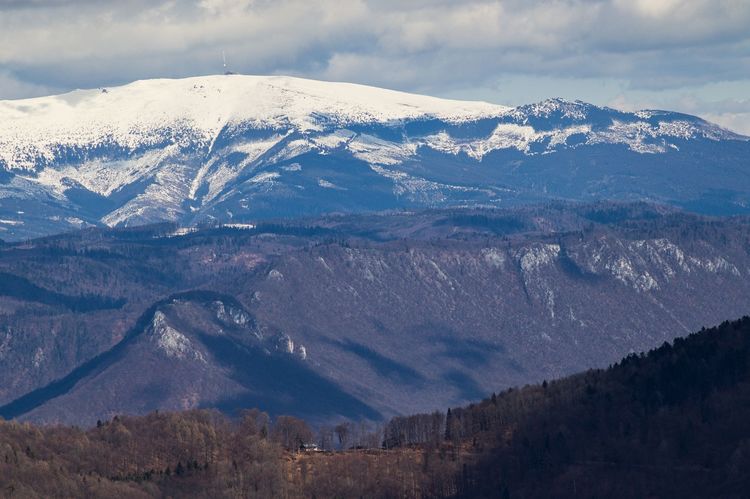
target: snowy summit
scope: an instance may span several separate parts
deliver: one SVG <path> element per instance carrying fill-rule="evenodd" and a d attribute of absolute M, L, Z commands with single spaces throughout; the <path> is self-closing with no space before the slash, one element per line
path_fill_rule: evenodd
<path fill-rule="evenodd" d="M 55 151 L 61 147 L 92 146 L 112 143 L 131 149 L 159 143 L 165 130 L 188 135 L 204 144 L 209 143 L 226 127 L 248 125 L 258 128 L 292 127 L 301 131 L 318 131 L 331 124 L 342 125 L 377 123 L 433 118 L 453 122 L 469 121 L 506 114 L 510 108 L 489 103 L 448 100 L 348 83 L 328 82 L 281 76 L 220 75 L 175 79 L 141 80 L 119 87 L 77 91 L 55 96 L 0 102 L 0 161 L 10 168 L 33 168 L 40 156 L 48 161 L 55 161 Z"/>
<path fill-rule="evenodd" d="M 630 113 L 557 98 L 514 108 L 482 102 L 449 100 L 347 83 L 323 82 L 283 76 L 220 75 L 178 79 L 143 80 L 119 87 L 75 91 L 62 95 L 0 102 L 0 237 L 14 239 L 89 225 L 128 225 L 166 221 L 188 226 L 207 219 L 227 223 L 250 223 L 258 217 L 313 215 L 333 211 L 356 211 L 443 206 L 501 205 L 555 198 L 589 199 L 601 196 L 629 199 L 634 195 L 677 204 L 691 202 L 708 187 L 739 190 L 740 196 L 727 202 L 738 207 L 750 188 L 745 179 L 712 176 L 708 162 L 696 163 L 695 156 L 711 151 L 707 161 L 726 162 L 721 156 L 742 157 L 747 139 L 693 116 L 661 111 Z M 618 171 L 637 156 L 639 165 L 652 165 L 650 180 Z M 570 174 L 582 176 L 571 191 Z"/>

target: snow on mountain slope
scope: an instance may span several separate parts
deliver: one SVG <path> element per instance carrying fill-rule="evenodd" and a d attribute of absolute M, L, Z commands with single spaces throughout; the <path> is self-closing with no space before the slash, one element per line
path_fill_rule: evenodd
<path fill-rule="evenodd" d="M 552 99 L 533 105 L 513 108 L 481 102 L 447 100 L 347 83 L 326 82 L 279 76 L 222 75 L 175 79 L 145 80 L 110 89 L 80 90 L 56 96 L 0 102 L 0 163 L 9 169 L 31 169 L 65 159 L 61 153 L 67 149 L 95 149 L 114 146 L 131 151 L 170 143 L 211 149 L 222 128 L 245 125 L 258 129 L 293 129 L 304 132 L 321 132 L 333 127 L 436 119 L 451 123 L 463 123 L 490 118 L 509 118 L 515 123 L 501 123 L 472 154 L 481 158 L 483 150 L 510 148 L 526 150 L 529 142 L 551 136 L 555 144 L 576 133 L 591 133 L 591 128 L 581 124 L 538 131 L 530 123 L 530 117 L 583 122 L 601 108 L 583 103 Z M 642 136 L 669 136 L 687 138 L 699 134 L 714 140 L 733 137 L 732 133 L 697 119 L 676 121 L 666 113 L 661 121 L 657 112 L 644 111 L 633 115 L 614 112 L 624 118 L 636 116 L 641 119 L 626 123 L 615 120 L 606 132 L 599 132 L 589 137 L 592 142 L 609 141 L 630 143 Z M 317 143 L 325 144 L 331 140 L 324 136 Z"/>
<path fill-rule="evenodd" d="M 510 108 L 481 102 L 453 101 L 353 84 L 325 82 L 290 77 L 227 75 L 177 79 L 145 80 L 110 89 L 80 90 L 56 96 L 0 102 L 0 159 L 8 168 L 33 168 L 39 159 L 53 161 L 58 147 L 93 147 L 110 143 L 129 149 L 158 145 L 166 136 L 179 142 L 192 141 L 201 146 L 210 145 L 222 128 L 246 122 L 257 128 L 277 128 L 287 126 L 306 131 L 321 130 L 325 121 L 340 125 L 434 118 L 455 122 L 467 121 L 505 114 Z"/>
<path fill-rule="evenodd" d="M 646 199 L 734 212 L 750 207 L 749 140 L 696 117 L 662 111 L 626 112 L 558 99 L 512 108 L 487 103 L 448 100 L 346 83 L 325 82 L 278 76 L 219 75 L 172 80 L 145 80 L 114 88 L 75 91 L 64 95 L 0 102 L 0 218 L 17 224 L 0 224 L 0 237 L 15 238 L 39 235 L 87 224 L 131 225 L 169 220 L 188 225 L 207 219 L 226 221 L 262 217 L 311 215 L 334 211 L 357 211 L 459 205 L 506 205 L 550 199 Z M 716 176 L 717 168 L 730 174 Z"/>

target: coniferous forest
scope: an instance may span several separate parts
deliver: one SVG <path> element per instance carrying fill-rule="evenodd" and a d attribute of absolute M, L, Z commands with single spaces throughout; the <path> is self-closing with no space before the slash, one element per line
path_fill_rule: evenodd
<path fill-rule="evenodd" d="M 747 497 L 750 480 L 750 316 L 667 343 L 646 354 L 632 354 L 608 368 L 505 391 L 470 405 L 427 414 L 397 417 L 380 426 L 363 421 L 341 421 L 315 427 L 298 418 L 283 415 L 272 419 L 259 409 L 248 409 L 231 418 L 210 410 L 150 414 L 140 417 L 118 416 L 89 428 L 42 426 L 13 421 L 0 422 L 0 489 L 4 497 L 373 497 L 714 497 L 718 498 Z"/>

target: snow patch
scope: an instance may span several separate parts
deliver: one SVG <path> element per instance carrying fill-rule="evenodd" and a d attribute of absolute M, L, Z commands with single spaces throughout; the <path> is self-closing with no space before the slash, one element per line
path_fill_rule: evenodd
<path fill-rule="evenodd" d="M 350 130 L 344 129 L 336 130 L 332 133 L 314 136 L 312 140 L 317 145 L 326 149 L 334 149 L 346 143 L 356 136 L 356 133 Z"/>
<path fill-rule="evenodd" d="M 281 272 L 275 269 L 272 269 L 268 274 L 268 279 L 278 281 L 283 280 L 284 276 Z"/>
<path fill-rule="evenodd" d="M 296 162 L 289 165 L 280 167 L 282 170 L 290 172 L 294 172 L 301 171 L 303 166 L 299 163 L 296 163 Z"/>
<path fill-rule="evenodd" d="M 276 172 L 265 172 L 259 174 L 255 176 L 248 181 L 251 183 L 262 183 L 271 182 L 280 177 L 280 174 Z"/>
<path fill-rule="evenodd" d="M 503 268 L 505 261 L 505 254 L 501 251 L 495 248 L 486 248 L 482 249 L 481 253 L 486 263 L 493 267 L 498 268 Z"/>
<path fill-rule="evenodd" d="M 318 185 L 323 188 L 337 190 L 348 190 L 346 189 L 341 187 L 331 182 L 321 178 L 319 179 L 318 180 Z"/>
<path fill-rule="evenodd" d="M 537 270 L 542 267 L 547 266 L 555 262 L 559 255 L 561 247 L 557 244 L 543 244 L 541 245 L 522 249 L 520 253 L 520 266 L 524 272 L 532 272 Z"/>
<path fill-rule="evenodd" d="M 34 355 L 32 362 L 34 368 L 38 369 L 42 364 L 45 361 L 46 357 L 44 350 L 40 347 L 38 347 L 35 352 Z"/>
<path fill-rule="evenodd" d="M 371 164 L 380 165 L 397 165 L 402 163 L 416 154 L 418 145 L 415 143 L 398 143 L 384 140 L 371 135 L 361 134 L 350 141 L 347 147 L 356 158 Z"/>

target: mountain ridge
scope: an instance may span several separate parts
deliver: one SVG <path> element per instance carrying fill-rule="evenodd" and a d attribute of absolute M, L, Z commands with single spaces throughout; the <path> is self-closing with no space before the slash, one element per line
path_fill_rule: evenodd
<path fill-rule="evenodd" d="M 33 169 L 33 148 L 37 148 L 36 155 L 42 162 L 53 163 L 56 159 L 51 145 L 70 144 L 106 144 L 107 139 L 133 149 L 149 146 L 148 132 L 173 125 L 193 125 L 199 143 L 210 151 L 223 127 L 249 122 L 259 128 L 292 124 L 300 131 L 319 131 L 329 124 L 326 119 L 341 125 L 439 119 L 452 123 L 498 118 L 514 118 L 524 124 L 529 123 L 529 117 L 550 117 L 556 114 L 574 121 L 584 121 L 590 112 L 611 112 L 621 117 L 679 117 L 700 126 L 701 131 L 714 137 L 750 140 L 746 137 L 694 116 L 662 110 L 621 111 L 613 108 L 555 97 L 530 104 L 511 107 L 480 101 L 452 100 L 350 83 L 321 81 L 282 76 L 212 75 L 177 79 L 140 80 L 118 87 L 71 91 L 67 93 L 34 98 L 0 101 L 0 108 L 5 118 L 0 128 L 0 165 L 11 170 Z M 13 141 L 22 141 L 41 129 L 47 133 L 48 144 L 25 144 L 14 152 Z M 202 99 L 209 101 L 208 105 L 196 106 Z M 149 115 L 145 109 L 149 107 L 157 107 Z M 158 102 L 171 96 L 175 101 Z M 85 135 L 86 126 L 95 128 Z M 249 97 L 252 105 L 241 100 Z"/>
<path fill-rule="evenodd" d="M 582 102 L 552 99 L 513 108 L 481 102 L 447 100 L 353 84 L 324 82 L 287 77 L 220 75 L 170 80 L 143 80 L 119 87 L 76 91 L 58 96 L 0 102 L 0 230 L 0 237 L 14 241 L 93 225 L 124 226 L 168 221 L 190 226 L 209 221 L 244 222 L 259 218 L 311 216 L 334 212 L 361 212 L 458 206 L 509 206 L 553 200 L 594 201 L 603 199 L 656 201 L 704 213 L 746 213 L 750 211 L 750 139 L 693 116 L 662 111 L 625 112 Z"/>
<path fill-rule="evenodd" d="M 98 228 L 2 246 L 0 272 L 15 275 L 0 295 L 0 376 L 0 414 L 38 422 L 90 423 L 118 412 L 134 413 L 190 407 L 216 407 L 232 414 L 237 407 L 260 405 L 273 414 L 283 413 L 316 419 L 327 414 L 363 414 L 364 404 L 384 417 L 470 402 L 501 386 L 523 385 L 602 365 L 729 316 L 739 316 L 748 309 L 750 218 L 704 218 L 660 206 L 602 204 L 523 207 L 510 210 L 427 210 L 421 212 L 338 216 L 257 224 L 254 228 L 219 227 L 185 231 L 173 224 L 132 228 Z M 101 364 L 101 371 L 75 370 L 121 344 L 124 356 Z M 75 383 L 56 397 L 37 399 L 34 393 L 67 378 Z M 315 377 L 330 388 L 300 395 Z M 203 297 L 176 294 L 188 290 L 213 291 Z M 24 400 L 38 400 L 30 410 L 14 410 Z M 71 308 L 71 296 L 90 306 Z M 125 340 L 132 331 L 139 335 L 132 343 Z"/>

